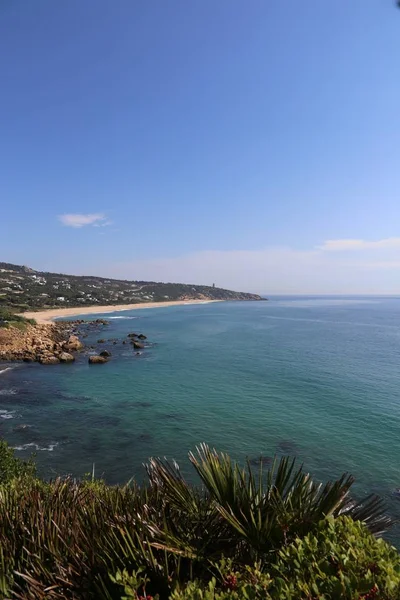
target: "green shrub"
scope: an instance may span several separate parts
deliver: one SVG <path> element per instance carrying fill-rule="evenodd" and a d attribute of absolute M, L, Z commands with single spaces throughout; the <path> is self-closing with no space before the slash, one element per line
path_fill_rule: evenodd
<path fill-rule="evenodd" d="M 7 327 L 11 325 L 20 329 L 24 329 L 27 323 L 35 326 L 36 322 L 34 319 L 27 319 L 21 315 L 16 314 L 15 309 L 5 306 L 7 307 L 0 307 L 0 327 Z"/>
<path fill-rule="evenodd" d="M 169 594 L 169 600 L 239 600 L 244 599 L 265 600 L 270 599 L 268 592 L 272 580 L 269 575 L 260 571 L 258 567 L 248 568 L 240 572 L 233 572 L 231 563 L 227 561 L 216 567 L 219 575 L 210 577 L 208 581 L 193 580 L 183 585 L 177 585 Z M 154 596 L 148 593 L 148 581 L 141 572 L 130 575 L 125 571 L 119 571 L 115 577 L 111 577 L 112 581 L 121 587 L 121 600 L 151 600 L 159 598 L 158 593 Z"/>
<path fill-rule="evenodd" d="M 4 440 L 0 440 L 0 484 L 8 484 L 17 478 L 31 477 L 35 475 L 36 471 L 35 464 L 31 461 L 26 462 L 16 457 L 14 451 Z"/>
<path fill-rule="evenodd" d="M 336 520 L 332 518 L 322 521 L 314 532 L 282 549 L 271 563 L 262 569 L 257 564 L 255 567 L 243 566 L 235 570 L 231 561 L 222 562 L 214 571 L 219 572 L 207 581 L 194 580 L 175 588 L 170 595 L 170 600 L 362 600 L 398 600 L 400 596 L 400 556 L 396 550 L 381 539 L 374 538 L 362 524 L 347 517 L 341 517 Z M 130 575 L 126 572 L 119 572 L 113 580 L 123 588 L 122 600 L 141 597 L 146 598 L 146 580 L 139 574 Z"/>
<path fill-rule="evenodd" d="M 207 580 L 195 580 L 183 585 L 177 585 L 170 595 L 170 600 L 358 600 L 398 600 L 400 596 L 400 557 L 396 550 L 383 541 L 375 539 L 362 524 L 345 517 L 327 519 L 320 523 L 316 531 L 294 542 L 280 551 L 271 564 L 265 565 L 262 570 L 259 564 L 253 567 L 243 566 L 235 570 L 231 561 L 224 561 L 214 569 L 214 575 Z M 113 581 L 121 586 L 122 600 L 148 598 L 146 586 L 148 582 L 141 574 L 130 575 L 125 571 L 117 573 Z"/>
<path fill-rule="evenodd" d="M 177 466 L 153 459 L 148 466 L 149 486 L 110 486 L 93 478 L 79 482 L 69 479 L 60 479 L 47 483 L 33 479 L 25 464 L 17 460 L 5 445 L 3 454 L 3 483 L 0 487 L 0 590 L 4 597 L 28 598 L 32 600 L 90 599 L 115 600 L 158 595 L 163 600 L 172 596 L 173 600 L 243 598 L 304 599 L 317 597 L 315 590 L 324 598 L 357 598 L 376 584 L 384 599 L 395 598 L 390 589 L 397 591 L 399 555 L 383 542 L 377 541 L 363 526 L 351 520 L 361 518 L 375 531 L 390 523 L 382 517 L 380 503 L 371 500 L 363 506 L 352 503 L 348 498 L 349 480 L 343 478 L 325 487 L 319 486 L 285 458 L 266 473 L 242 470 L 225 455 L 220 455 L 203 447 L 192 460 L 205 484 L 204 488 L 191 487 L 182 477 Z M 343 590 L 359 592 L 358 596 L 343 595 Z M 338 516 L 340 511 L 346 511 L 353 519 Z M 340 586 L 341 597 L 333 595 Z M 375 565 L 369 574 L 368 565 Z"/>
<path fill-rule="evenodd" d="M 400 557 L 397 550 L 381 539 L 374 538 L 362 524 L 345 517 L 327 519 L 321 522 L 316 532 L 311 533 L 279 551 L 278 560 L 270 571 L 274 582 L 270 592 L 272 598 L 286 599 L 325 598 L 335 600 L 347 599 L 372 598 L 388 600 L 398 600 L 400 596 Z"/>
<path fill-rule="evenodd" d="M 21 331 L 25 331 L 27 327 L 27 322 L 25 321 L 11 321 L 7 324 L 11 327 L 13 327 Z"/>

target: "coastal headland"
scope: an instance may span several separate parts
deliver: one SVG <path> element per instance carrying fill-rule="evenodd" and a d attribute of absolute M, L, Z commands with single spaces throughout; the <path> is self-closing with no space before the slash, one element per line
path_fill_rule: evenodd
<path fill-rule="evenodd" d="M 234 291 L 208 285 L 119 280 L 93 276 L 80 276 L 36 271 L 26 266 L 0 262 L 0 360 L 7 361 L 21 360 L 27 362 L 38 362 L 44 364 L 57 364 L 61 362 L 73 362 L 75 353 L 83 350 L 84 345 L 79 338 L 88 336 L 88 329 L 104 326 L 104 320 L 95 316 L 121 311 L 199 304 L 227 301 L 259 301 L 264 299 L 257 294 Z M 91 315 L 87 322 L 62 320 L 85 315 Z M 134 349 L 140 350 L 141 341 L 135 340 Z M 108 357 L 103 356 L 103 363 Z"/>

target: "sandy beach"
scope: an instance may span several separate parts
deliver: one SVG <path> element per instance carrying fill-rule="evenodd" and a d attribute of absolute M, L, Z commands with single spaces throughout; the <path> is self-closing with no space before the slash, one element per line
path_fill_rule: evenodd
<path fill-rule="evenodd" d="M 30 318 L 35 319 L 37 323 L 41 324 L 48 323 L 57 318 L 69 317 L 79 315 L 112 313 L 112 312 L 141 309 L 184 305 L 212 303 L 224 300 L 180 300 L 178 301 L 154 302 L 135 304 L 97 306 L 99 305 L 68 308 L 61 308 L 49 309 L 41 311 L 29 311 L 22 314 L 25 318 Z"/>

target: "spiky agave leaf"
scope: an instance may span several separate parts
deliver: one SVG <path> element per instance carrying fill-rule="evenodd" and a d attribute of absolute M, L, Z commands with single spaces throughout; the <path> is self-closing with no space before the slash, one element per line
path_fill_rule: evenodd
<path fill-rule="evenodd" d="M 189 458 L 211 496 L 216 500 L 218 509 L 221 515 L 249 545 L 257 553 L 263 553 L 278 547 L 295 536 L 305 534 L 322 519 L 331 516 L 336 516 L 344 512 L 353 518 L 361 520 L 375 533 L 390 525 L 392 520 L 382 514 L 383 506 L 382 502 L 374 498 L 369 499 L 361 504 L 353 504 L 349 498 L 349 491 L 354 481 L 353 477 L 344 474 L 339 480 L 322 485 L 314 482 L 301 466 L 296 468 L 295 460 L 284 457 L 274 463 L 264 477 L 261 462 L 255 474 L 249 462 L 246 469 L 241 468 L 225 454 L 212 450 L 203 443 L 197 450 L 197 455 L 190 453 Z"/>
<path fill-rule="evenodd" d="M 187 513 L 198 514 L 200 499 L 196 489 L 187 483 L 181 474 L 179 466 L 175 461 L 171 464 L 167 459 L 163 461 L 159 458 L 150 458 L 148 463 L 145 466 L 148 476 L 150 484 L 152 488 L 162 492 L 165 499 L 178 510 L 183 510 Z"/>
<path fill-rule="evenodd" d="M 356 502 L 349 498 L 342 504 L 334 514 L 334 516 L 344 515 L 349 516 L 354 520 L 363 522 L 367 527 L 376 537 L 380 537 L 395 523 L 394 519 L 385 513 L 386 507 L 384 500 L 376 495 L 369 495 L 364 499 Z"/>
<path fill-rule="evenodd" d="M 146 467 L 152 489 L 156 489 L 162 498 L 164 510 L 162 520 L 154 520 L 148 526 L 152 536 L 152 547 L 164 550 L 191 561 L 190 570 L 198 562 L 206 560 L 217 560 L 225 551 L 228 555 L 234 547 L 227 525 L 221 518 L 213 498 L 199 489 L 188 484 L 183 477 L 176 462 L 171 463 L 166 460 L 151 458 Z"/>

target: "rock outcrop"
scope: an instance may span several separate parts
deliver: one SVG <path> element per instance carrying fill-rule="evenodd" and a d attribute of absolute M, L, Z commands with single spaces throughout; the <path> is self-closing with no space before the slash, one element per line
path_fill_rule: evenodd
<path fill-rule="evenodd" d="M 60 362 L 66 363 L 75 361 L 75 357 L 71 354 L 67 352 L 63 352 L 59 355 L 58 359 L 59 357 Z"/>
<path fill-rule="evenodd" d="M 82 349 L 83 348 L 83 344 L 76 335 L 70 335 L 66 343 L 64 345 L 64 349 L 67 351 L 78 351 Z"/>
<path fill-rule="evenodd" d="M 80 338 L 101 326 L 108 324 L 104 319 L 95 321 L 59 321 L 55 323 L 38 324 L 34 325 L 28 324 L 23 330 L 12 326 L 0 328 L 0 360 L 10 361 L 37 362 L 43 365 L 52 365 L 72 363 L 76 360 L 76 354 L 85 348 Z M 135 351 L 144 350 L 148 345 L 143 342 L 148 338 L 143 333 L 128 333 L 128 339 L 122 339 L 122 344 L 131 343 Z M 89 364 L 105 364 L 112 355 L 111 350 L 98 348 L 97 354 L 87 357 Z M 116 345 L 121 339 L 112 338 L 107 340 L 102 338 L 97 342 Z M 95 346 L 86 346 L 86 350 L 95 349 Z M 141 352 L 135 352 L 140 356 Z"/>
<path fill-rule="evenodd" d="M 50 365 L 59 364 L 60 362 L 59 358 L 53 355 L 46 355 L 39 358 L 39 362 L 44 365 Z"/>
<path fill-rule="evenodd" d="M 135 341 L 134 339 L 132 342 L 134 348 L 137 349 L 144 349 L 145 347 L 143 343 Z"/>
<path fill-rule="evenodd" d="M 71 352 L 76 352 L 82 349 L 83 345 L 78 336 L 71 332 L 76 330 L 77 323 L 71 322 L 56 322 L 58 323 L 30 325 L 29 323 L 23 330 L 11 326 L 7 328 L 0 328 L 0 360 L 32 362 L 38 362 L 45 365 L 59 364 L 59 362 L 71 362 L 75 359 Z"/>
<path fill-rule="evenodd" d="M 92 355 L 94 356 L 90 356 L 88 360 L 89 364 L 103 364 L 109 361 L 108 360 L 106 357 L 98 355 Z"/>
<path fill-rule="evenodd" d="M 28 424 L 22 424 L 15 426 L 13 430 L 14 432 L 18 432 L 25 431 L 31 429 L 32 426 Z"/>

